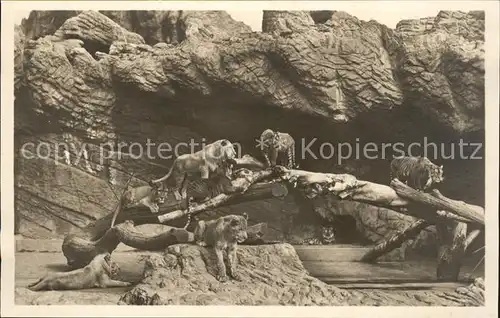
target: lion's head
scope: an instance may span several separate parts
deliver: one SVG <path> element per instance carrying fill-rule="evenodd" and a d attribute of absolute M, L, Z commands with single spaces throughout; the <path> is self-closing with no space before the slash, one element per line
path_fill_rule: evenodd
<path fill-rule="evenodd" d="M 120 270 L 118 264 L 111 260 L 111 254 L 109 253 L 104 253 L 96 256 L 94 260 L 97 261 L 101 262 L 101 265 L 107 274 L 111 277 L 115 277 L 119 274 Z"/>
<path fill-rule="evenodd" d="M 159 183 L 161 184 L 150 184 L 152 187 L 154 191 L 154 197 L 155 201 L 159 204 L 164 204 L 169 193 L 169 191 L 168 187 L 166 187 L 164 183 Z"/>
<path fill-rule="evenodd" d="M 252 170 L 245 168 L 241 168 L 235 171 L 234 170 L 233 176 L 235 179 L 244 178 L 248 180 L 249 180 L 252 178 L 253 174 Z"/>
<path fill-rule="evenodd" d="M 228 160 L 235 159 L 237 155 L 234 145 L 230 141 L 226 139 L 222 139 L 214 142 L 206 146 L 205 156 L 210 157 L 206 159 L 208 159 L 219 162 Z"/>
<path fill-rule="evenodd" d="M 240 243 L 244 242 L 248 237 L 247 230 L 247 222 L 248 216 L 245 214 L 241 215 L 228 215 L 227 218 L 228 223 L 226 227 L 225 226 L 226 237 L 231 238 L 235 240 Z"/>

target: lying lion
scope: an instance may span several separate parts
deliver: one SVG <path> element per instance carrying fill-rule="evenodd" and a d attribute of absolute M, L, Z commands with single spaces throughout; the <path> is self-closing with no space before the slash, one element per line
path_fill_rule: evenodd
<path fill-rule="evenodd" d="M 97 288 L 116 287 L 126 287 L 132 285 L 132 283 L 112 279 L 111 277 L 115 277 L 118 275 L 119 269 L 118 265 L 112 261 L 110 253 L 104 253 L 96 256 L 88 265 L 83 268 L 77 269 L 69 272 L 49 273 L 35 282 L 28 285 L 28 288 L 33 291 L 50 290 L 71 290 Z"/>

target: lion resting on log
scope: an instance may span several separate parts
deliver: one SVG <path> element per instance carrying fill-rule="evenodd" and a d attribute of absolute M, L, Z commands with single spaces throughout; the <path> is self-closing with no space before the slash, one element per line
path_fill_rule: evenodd
<path fill-rule="evenodd" d="M 68 272 L 56 273 L 50 273 L 27 286 L 31 291 L 54 290 L 72 290 L 96 288 L 119 287 L 127 287 L 132 285 L 132 283 L 112 279 L 118 276 L 119 270 L 119 266 L 114 262 L 111 259 L 110 253 L 103 253 L 98 255 L 85 267 Z"/>

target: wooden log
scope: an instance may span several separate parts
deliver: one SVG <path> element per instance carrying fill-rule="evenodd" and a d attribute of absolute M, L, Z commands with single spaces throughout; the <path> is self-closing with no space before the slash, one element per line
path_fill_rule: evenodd
<path fill-rule="evenodd" d="M 259 200 L 263 200 L 275 197 L 272 191 L 276 192 L 275 187 L 280 186 L 272 183 L 257 183 L 250 186 L 246 192 L 240 195 L 233 196 L 228 200 L 220 203 L 220 206 L 225 206 L 237 204 L 244 202 L 249 202 Z M 127 208 L 120 212 L 116 220 L 115 224 L 120 224 L 127 220 L 133 221 L 135 225 L 148 224 L 161 224 L 157 214 L 152 214 L 149 208 L 142 206 L 136 206 Z M 100 239 L 109 229 L 111 224 L 112 212 L 104 217 L 93 222 L 81 229 L 77 230 L 75 234 L 88 240 L 94 241 Z M 184 208 L 182 204 L 174 200 L 169 200 L 160 206 L 160 213 L 166 213 Z"/>
<path fill-rule="evenodd" d="M 263 244 L 267 243 L 263 240 L 264 235 L 267 233 L 268 228 L 267 223 L 258 223 L 247 228 L 247 232 L 248 238 L 241 244 L 246 245 L 254 245 Z"/>
<path fill-rule="evenodd" d="M 406 195 L 400 195 L 392 188 L 384 185 L 358 180 L 350 174 L 328 174 L 289 169 L 277 166 L 272 169 L 254 172 L 252 176 L 232 181 L 237 190 L 233 193 L 219 195 L 201 204 L 194 206 L 189 212 L 193 215 L 220 206 L 285 195 L 289 192 L 280 183 L 256 183 L 269 178 L 276 174 L 284 181 L 300 189 L 309 189 L 307 193 L 311 197 L 326 193 L 331 193 L 342 199 L 347 199 L 397 209 L 403 213 L 417 217 L 431 223 L 455 218 L 461 221 L 476 222 L 484 225 L 484 216 L 478 216 L 480 207 L 471 206 L 462 202 L 451 200 L 447 201 L 445 197 L 439 194 L 428 195 L 420 193 L 400 183 L 394 186 Z M 163 246 L 165 240 L 182 241 L 190 239 L 172 239 L 172 235 L 166 234 L 154 237 L 146 237 L 140 233 L 131 231 L 127 226 L 119 226 L 113 229 L 109 229 L 112 214 L 94 222 L 77 233 L 67 236 L 63 244 L 63 251 L 68 259 L 68 263 L 85 264 L 102 250 L 110 252 L 115 249 L 119 242 L 126 241 L 128 245 L 149 249 L 153 246 Z M 182 205 L 177 202 L 169 201 L 159 208 L 162 214 L 152 214 L 147 207 L 134 207 L 126 209 L 118 216 L 117 221 L 118 225 L 126 220 L 132 220 L 136 225 L 148 223 L 168 223 L 187 215 L 188 211 L 182 209 Z M 435 205 L 450 208 L 449 213 L 435 213 Z M 419 210 L 415 208 L 415 201 L 420 202 Z M 247 162 L 251 165 L 255 163 L 247 158 Z M 457 209 L 460 213 L 454 214 Z M 423 196 L 424 200 L 418 200 Z"/>
<path fill-rule="evenodd" d="M 155 251 L 159 251 L 164 249 L 170 245 L 181 243 L 194 242 L 194 234 L 182 228 L 171 228 L 161 233 L 153 235 L 149 235 L 136 229 L 132 221 L 126 221 L 120 225 L 118 233 L 120 242 L 128 246 L 142 250 Z"/>
<path fill-rule="evenodd" d="M 376 245 L 361 258 L 361 261 L 370 263 L 376 261 L 377 258 L 399 247 L 406 241 L 415 237 L 424 229 L 431 225 L 431 224 L 424 220 L 418 220 L 405 229 L 395 234 L 388 239 Z"/>
<path fill-rule="evenodd" d="M 236 158 L 235 160 L 237 169 L 238 168 L 244 168 L 253 169 L 264 170 L 266 167 L 263 163 L 251 156 L 247 154 L 246 154 L 241 157 L 242 158 Z"/>
<path fill-rule="evenodd" d="M 440 222 L 446 220 L 454 220 L 469 223 L 478 223 L 484 226 L 484 217 L 480 212 L 483 208 L 452 200 L 442 196 L 438 197 L 414 190 L 396 179 L 391 182 L 391 186 L 388 186 L 361 180 L 357 180 L 354 176 L 347 174 L 337 174 L 310 172 L 301 170 L 289 169 L 277 166 L 275 170 L 282 180 L 303 191 L 308 198 L 313 198 L 319 195 L 332 194 L 343 200 L 352 200 L 390 209 L 397 212 L 423 219 L 431 223 Z M 448 210 L 437 214 L 436 210 Z"/>
<path fill-rule="evenodd" d="M 450 212 L 443 210 L 439 210 L 435 212 L 438 216 L 446 220 L 452 220 L 465 223 L 471 223 L 472 221 L 468 219 L 461 217 Z"/>
<path fill-rule="evenodd" d="M 467 249 L 470 245 L 477 237 L 482 232 L 478 229 L 474 229 L 476 230 L 472 230 L 467 236 L 464 243 L 465 249 Z"/>
<path fill-rule="evenodd" d="M 467 224 L 461 222 L 451 221 L 447 223 L 440 223 L 436 224 L 436 227 L 439 240 L 438 253 L 438 264 L 436 272 L 437 279 L 440 281 L 457 281 L 460 271 L 465 253 L 466 248 L 465 241 L 466 243 Z"/>
<path fill-rule="evenodd" d="M 62 250 L 67 260 L 68 265 L 71 269 L 85 267 L 93 258 L 99 254 L 107 252 L 112 253 L 120 242 L 132 247 L 145 250 L 160 250 L 169 245 L 180 243 L 185 243 L 193 240 L 193 234 L 183 229 L 173 228 L 157 235 L 149 236 L 136 230 L 132 221 L 127 221 L 109 229 L 102 238 L 96 241 L 90 241 L 75 235 L 69 235 L 63 240 Z"/>
<path fill-rule="evenodd" d="M 273 172 L 270 170 L 266 170 L 254 173 L 249 179 L 245 179 L 237 180 L 239 182 L 235 185 L 238 186 L 240 192 L 229 194 L 221 194 L 205 202 L 190 208 L 190 210 L 178 210 L 157 216 L 159 221 L 164 224 L 176 219 L 186 216 L 189 212 L 193 216 L 205 211 L 209 210 L 222 205 L 236 198 L 241 194 L 246 192 L 252 184 L 260 180 L 267 178 L 271 176 Z M 273 191 L 271 185 L 270 192 L 272 196 Z M 233 181 L 233 185 L 235 184 Z"/>
<path fill-rule="evenodd" d="M 122 223 L 128 219 L 136 225 L 150 223 L 166 223 L 187 214 L 187 211 L 179 210 L 169 213 L 162 220 L 160 215 L 152 214 L 147 207 L 135 207 L 124 210 L 118 217 L 116 221 L 117 226 L 110 229 L 111 214 L 93 223 L 81 230 L 65 237 L 62 248 L 69 265 L 73 268 L 86 266 L 97 254 L 104 252 L 112 252 L 121 241 L 129 246 L 151 250 L 155 250 L 168 244 L 187 242 L 191 239 L 187 231 L 172 231 L 151 237 L 134 230 L 127 224 Z M 239 192 L 227 195 L 223 194 L 195 207 L 195 215 L 209 208 L 228 203 L 232 199 L 236 199 L 239 194 L 247 193 L 253 183 L 271 176 L 273 172 L 271 170 L 255 172 L 249 179 L 242 178 L 234 180 L 233 184 Z M 250 200 L 272 195 L 274 184 L 263 186 L 257 186 L 255 191 L 247 196 Z M 178 203 L 167 202 L 160 210 L 178 208 Z"/>
<path fill-rule="evenodd" d="M 67 264 L 71 269 L 82 268 L 91 262 L 94 257 L 102 253 L 108 252 L 111 253 L 117 247 L 120 242 L 118 235 L 119 227 L 110 228 L 98 241 L 90 241 L 75 234 L 66 236 L 63 241 L 62 248 L 63 253 L 67 260 Z"/>
<path fill-rule="evenodd" d="M 391 187 L 396 191 L 397 195 L 409 200 L 430 206 L 434 207 L 437 210 L 445 210 L 461 217 L 484 226 L 484 209 L 477 206 L 470 205 L 463 202 L 449 199 L 442 195 L 438 192 L 434 191 L 433 194 L 430 194 L 415 190 L 396 179 L 391 181 Z"/>

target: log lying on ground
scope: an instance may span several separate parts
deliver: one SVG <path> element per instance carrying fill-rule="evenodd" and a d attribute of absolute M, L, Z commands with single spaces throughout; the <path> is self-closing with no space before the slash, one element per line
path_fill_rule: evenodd
<path fill-rule="evenodd" d="M 180 229 L 169 231 L 150 237 L 146 237 L 141 233 L 135 230 L 131 225 L 168 223 L 187 214 L 187 210 L 178 210 L 179 203 L 168 202 L 160 208 L 160 212 L 170 209 L 175 211 L 162 216 L 154 214 L 146 207 L 136 207 L 124 210 L 117 218 L 116 226 L 110 229 L 111 214 L 97 221 L 78 232 L 65 237 L 62 248 L 69 266 L 73 268 L 82 267 L 89 263 L 96 255 L 105 251 L 111 253 L 117 246 L 121 242 L 132 247 L 148 250 L 156 250 L 172 244 L 189 242 L 192 238 L 186 230 Z M 243 193 L 247 200 L 267 198 L 273 195 L 272 187 L 277 186 L 272 184 L 256 186 L 254 191 L 249 191 L 253 183 L 271 176 L 273 171 L 267 170 L 254 173 L 251 178 L 247 179 L 242 178 L 233 180 L 233 184 L 240 192 L 215 197 L 204 203 L 197 206 L 190 210 L 194 215 L 211 208 L 222 205 L 236 199 Z M 122 224 L 127 220 L 134 222 Z"/>
<path fill-rule="evenodd" d="M 420 232 L 426 228 L 431 225 L 431 224 L 424 220 L 418 220 L 402 231 L 398 232 L 388 239 L 376 245 L 365 254 L 361 259 L 362 262 L 374 262 L 379 257 L 401 246 L 404 242 L 417 236 Z"/>
<path fill-rule="evenodd" d="M 112 253 L 120 243 L 142 250 L 155 251 L 160 251 L 173 244 L 194 242 L 194 234 L 184 229 L 175 228 L 171 228 L 164 232 L 153 235 L 149 235 L 137 230 L 134 225 L 133 221 L 128 220 L 118 225 L 109 229 L 101 239 L 94 242 L 86 240 L 74 235 L 67 236 L 63 242 L 62 250 L 67 260 L 68 266 L 73 269 L 85 267 L 97 255 L 107 252 Z M 249 245 L 254 245 L 266 242 L 261 239 L 267 232 L 267 223 L 259 223 L 248 227 L 247 231 L 248 235 L 248 239 L 242 244 Z"/>
<path fill-rule="evenodd" d="M 275 187 L 285 187 L 277 183 L 255 184 L 276 174 L 283 180 L 296 187 L 301 188 L 307 197 L 312 198 L 321 194 L 330 193 L 336 195 L 341 199 L 359 201 L 392 209 L 422 219 L 431 224 L 445 220 L 456 220 L 484 225 L 484 217 L 478 213 L 479 207 L 474 207 L 458 201 L 449 200 L 439 193 L 431 195 L 419 192 L 395 180 L 391 183 L 397 191 L 388 186 L 360 180 L 351 175 L 345 174 L 334 174 L 310 172 L 299 170 L 292 170 L 281 167 L 276 167 L 271 170 L 256 171 L 250 178 L 241 178 L 233 181 L 233 185 L 237 188 L 237 192 L 228 194 L 221 194 L 205 202 L 192 207 L 189 212 L 193 215 L 224 205 L 267 198 L 277 195 L 285 195 L 288 191 L 276 190 Z M 65 255 L 73 255 L 72 259 L 79 258 L 87 259 L 96 252 L 92 251 L 106 245 L 108 250 L 116 248 L 117 241 L 127 241 L 131 244 L 137 244 L 146 249 L 150 249 L 147 245 L 150 241 L 139 242 L 140 238 L 135 234 L 130 232 L 120 239 L 113 235 L 113 230 L 108 232 L 111 216 L 107 216 L 91 225 L 79 235 L 73 236 L 65 242 Z M 117 223 L 132 219 L 136 225 L 148 223 L 169 223 L 185 216 L 189 213 L 177 203 L 167 202 L 160 210 L 160 214 L 152 214 L 147 207 L 137 207 L 125 209 L 117 219 Z M 436 214 L 436 208 L 445 205 L 452 210 Z M 386 249 L 392 246 L 401 239 L 395 239 L 393 244 L 386 244 Z M 403 195 L 397 195 L 399 190 Z M 111 242 L 105 242 L 109 237 Z"/>
<path fill-rule="evenodd" d="M 438 253 L 438 264 L 436 272 L 437 279 L 441 281 L 457 281 L 466 251 L 467 224 L 461 222 L 451 221 L 447 223 L 440 223 L 436 224 L 436 227 L 439 240 Z"/>
<path fill-rule="evenodd" d="M 66 236 L 63 242 L 62 249 L 64 256 L 66 257 L 68 266 L 73 269 L 86 266 L 93 258 L 99 254 L 107 252 L 111 253 L 115 250 L 119 243 L 124 243 L 129 246 L 144 249 L 160 249 L 169 245 L 188 242 L 192 238 L 192 234 L 183 229 L 177 229 L 175 228 L 163 233 L 149 237 L 143 235 L 134 228 L 132 220 L 110 228 L 98 241 L 90 241 L 76 235 L 70 235 Z"/>

